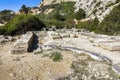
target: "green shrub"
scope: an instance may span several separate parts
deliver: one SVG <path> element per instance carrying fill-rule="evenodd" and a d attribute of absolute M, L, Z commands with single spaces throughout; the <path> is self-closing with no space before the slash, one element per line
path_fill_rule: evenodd
<path fill-rule="evenodd" d="M 34 16 L 40 20 L 47 20 L 47 15 L 45 14 L 38 14 L 40 15 L 36 15 Z"/>
<path fill-rule="evenodd" d="M 57 62 L 63 59 L 63 58 L 60 52 L 56 52 L 52 53 L 53 54 L 49 57 L 54 61 Z"/>
<path fill-rule="evenodd" d="M 64 2 L 60 4 L 55 5 L 57 4 L 55 4 L 48 7 L 51 8 L 49 7 L 53 8 L 55 10 L 53 11 L 52 12 L 48 14 L 50 18 L 54 19 L 52 18 L 56 19 L 52 16 L 59 15 L 61 20 L 61 16 L 63 20 L 62 21 L 67 19 L 71 19 L 72 18 L 73 20 L 74 16 L 74 8 L 75 2 Z M 51 6 L 52 6 L 53 7 L 51 7 Z"/>
<path fill-rule="evenodd" d="M 28 14 L 28 13 L 30 9 L 29 7 L 26 7 L 26 5 L 22 5 L 21 9 L 19 11 L 24 14 Z"/>
<path fill-rule="evenodd" d="M 19 15 L 17 16 L 6 24 L 5 26 L 6 34 L 13 34 L 11 35 L 17 34 L 21 34 L 26 32 L 27 31 L 40 30 L 44 27 L 45 27 L 44 23 L 34 16 L 32 15 Z"/>
<path fill-rule="evenodd" d="M 86 16 L 86 14 L 84 10 L 80 9 L 79 10 L 79 11 L 75 13 L 75 17 L 77 20 L 84 19 Z"/>
<path fill-rule="evenodd" d="M 44 20 L 44 22 L 47 28 L 51 28 L 52 26 L 56 26 L 57 29 L 59 29 L 64 27 L 62 23 L 64 22 L 54 19 L 50 19 L 52 20 Z"/>
<path fill-rule="evenodd" d="M 44 6 L 41 7 L 41 10 L 43 10 L 43 12 L 47 9 L 53 8 L 54 10 L 50 13 L 48 15 L 44 14 L 37 15 L 36 17 L 37 17 L 41 20 L 43 20 L 45 24 L 47 27 L 47 28 L 51 28 L 52 26 L 56 26 L 57 29 L 60 29 L 65 27 L 68 28 L 72 28 L 76 26 L 74 20 L 75 16 L 74 9 L 75 2 L 64 2 L 60 4 L 56 4 Z M 83 17 L 81 18 L 85 17 L 83 10 L 81 10 L 83 13 L 77 16 Z"/>
<path fill-rule="evenodd" d="M 65 28 L 70 29 L 76 27 L 75 23 L 73 19 L 69 19 L 65 21 L 64 21 L 63 25 L 64 23 L 64 27 L 67 27 Z"/>
<path fill-rule="evenodd" d="M 5 29 L 4 26 L 0 26 L 0 35 L 3 35 L 5 33 Z"/>
<path fill-rule="evenodd" d="M 98 27 L 99 23 L 99 22 L 98 18 L 96 18 L 93 20 L 82 22 L 79 21 L 78 26 L 77 24 L 77 28 L 81 29 L 85 29 L 91 31 L 96 31 Z"/>
<path fill-rule="evenodd" d="M 53 18 L 57 20 L 64 21 L 65 19 L 61 14 L 60 15 L 58 11 L 53 17 Z"/>
<path fill-rule="evenodd" d="M 117 6 L 111 11 L 109 15 L 107 15 L 103 21 L 99 24 L 99 22 L 97 18 L 96 18 L 92 21 L 80 22 L 78 23 L 77 28 L 83 28 L 88 30 L 93 31 L 97 33 L 103 34 L 114 35 L 120 34 L 120 5 Z"/>
<path fill-rule="evenodd" d="M 100 5 L 102 2 L 101 1 L 99 2 L 95 5 L 95 8 L 100 6 Z"/>
<path fill-rule="evenodd" d="M 120 1 L 120 0 L 116 0 L 115 4 L 116 3 L 119 3 Z"/>
<path fill-rule="evenodd" d="M 105 18 L 100 24 L 98 28 L 99 32 L 111 35 L 115 35 L 120 33 L 120 5 L 116 6 L 110 13 L 110 14 L 105 17 Z"/>

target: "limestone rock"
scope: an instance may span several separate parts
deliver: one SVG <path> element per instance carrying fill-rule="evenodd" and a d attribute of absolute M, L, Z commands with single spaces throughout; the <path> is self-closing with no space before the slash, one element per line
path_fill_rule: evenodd
<path fill-rule="evenodd" d="M 76 4 L 75 5 L 75 9 L 76 7 L 75 12 L 76 12 L 81 8 L 82 9 L 86 12 L 87 18 L 92 19 L 94 19 L 96 16 L 98 18 L 100 22 L 105 19 L 103 18 L 108 14 L 109 14 L 112 9 L 120 3 L 116 1 L 118 0 L 77 0 Z"/>
<path fill-rule="evenodd" d="M 63 2 L 67 2 L 71 1 L 72 2 L 76 2 L 78 0 L 42 0 L 42 1 L 39 6 L 44 5 L 44 6 L 47 5 L 55 4 Z"/>

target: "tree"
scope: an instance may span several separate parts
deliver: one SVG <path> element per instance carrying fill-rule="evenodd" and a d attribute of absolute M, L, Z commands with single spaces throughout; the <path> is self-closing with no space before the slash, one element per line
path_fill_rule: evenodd
<path fill-rule="evenodd" d="M 54 15 L 54 18 L 57 20 L 64 21 L 65 19 L 62 15 L 61 16 L 59 12 L 55 12 L 57 13 Z"/>
<path fill-rule="evenodd" d="M 24 14 L 28 14 L 29 10 L 29 7 L 26 7 L 26 5 L 22 5 L 21 9 L 19 11 Z"/>
<path fill-rule="evenodd" d="M 86 17 L 86 14 L 84 10 L 80 9 L 79 10 L 79 11 L 75 13 L 75 18 L 78 20 L 82 19 Z"/>
<path fill-rule="evenodd" d="M 28 31 L 34 31 L 38 30 L 36 31 L 43 29 L 41 28 L 45 27 L 44 23 L 34 16 L 32 15 L 19 15 L 17 16 L 9 22 L 6 24 L 5 28 L 6 32 L 4 32 L 8 35 L 12 34 L 11 35 L 26 33 L 24 32 Z"/>

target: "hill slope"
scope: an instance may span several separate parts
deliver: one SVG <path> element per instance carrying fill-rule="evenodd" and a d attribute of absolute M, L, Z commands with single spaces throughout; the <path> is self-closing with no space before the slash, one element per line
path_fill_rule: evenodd
<path fill-rule="evenodd" d="M 78 0 L 42 0 L 42 1 L 39 6 L 43 5 L 43 6 L 47 5 L 58 4 L 56 3 L 67 2 L 76 2 Z"/>
<path fill-rule="evenodd" d="M 96 16 L 100 22 L 105 19 L 104 18 L 104 17 L 111 12 L 112 9 L 119 4 L 120 0 L 77 0 L 76 5 L 75 3 L 76 10 L 74 11 L 77 11 L 81 8 L 82 9 L 86 12 L 87 18 L 94 19 Z"/>

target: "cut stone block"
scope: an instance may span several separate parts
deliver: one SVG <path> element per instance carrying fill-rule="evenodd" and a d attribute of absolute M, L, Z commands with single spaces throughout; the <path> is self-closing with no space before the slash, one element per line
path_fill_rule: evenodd
<path fill-rule="evenodd" d="M 71 34 L 70 33 L 70 38 L 78 38 L 78 34 L 73 34 L 75 33 Z"/>
<path fill-rule="evenodd" d="M 94 39 L 93 41 L 93 45 L 98 46 L 100 46 L 101 43 L 107 43 L 116 42 L 114 40 L 106 39 Z"/>
<path fill-rule="evenodd" d="M 70 35 L 66 33 L 65 34 L 63 33 L 59 35 L 63 38 L 70 38 Z"/>
<path fill-rule="evenodd" d="M 100 47 L 101 47 L 105 49 L 107 49 L 113 51 L 120 51 L 120 42 L 112 42 L 110 43 L 100 43 Z"/>
<path fill-rule="evenodd" d="M 31 48 L 33 40 L 34 34 L 32 32 L 28 32 L 24 35 L 22 35 L 22 38 L 16 43 L 14 47 L 11 51 L 11 54 L 15 54 L 26 53 L 28 50 L 29 52 L 30 47 Z"/>

